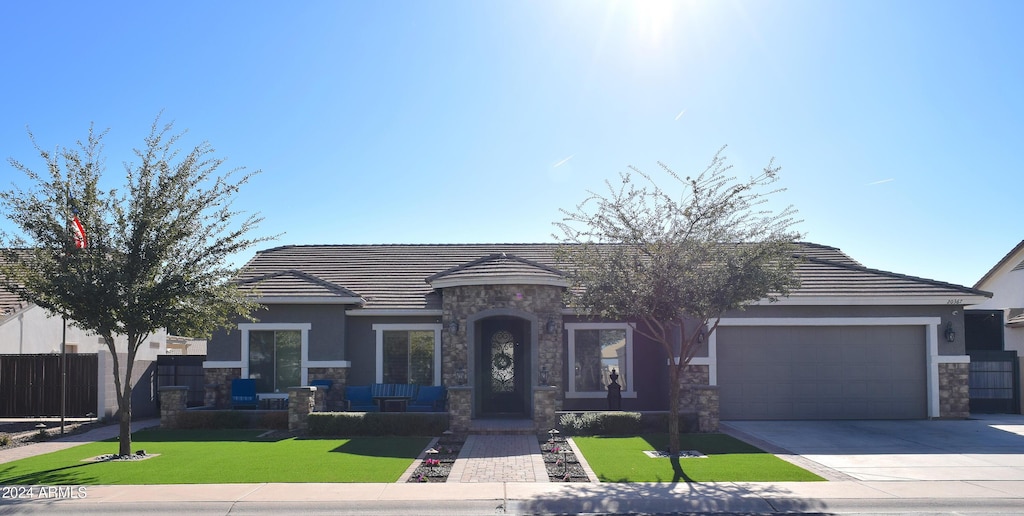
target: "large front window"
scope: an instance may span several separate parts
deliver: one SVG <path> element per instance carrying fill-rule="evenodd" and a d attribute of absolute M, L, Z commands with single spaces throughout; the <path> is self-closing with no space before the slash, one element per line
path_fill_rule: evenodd
<path fill-rule="evenodd" d="M 418 324 L 374 324 L 373 328 L 376 333 L 376 382 L 383 383 L 430 385 L 440 385 L 440 358 L 441 324 Z"/>
<path fill-rule="evenodd" d="M 257 392 L 266 393 L 272 392 L 276 393 L 285 392 L 288 387 L 299 386 L 301 382 L 301 332 L 297 330 L 287 330 L 283 331 L 249 331 L 249 378 L 255 379 Z"/>
<path fill-rule="evenodd" d="M 384 346 L 383 383 L 432 385 L 434 377 L 434 331 L 383 331 Z"/>
<path fill-rule="evenodd" d="M 602 397 L 607 395 L 608 386 L 612 380 L 613 373 L 617 375 L 616 382 L 625 396 L 633 393 L 632 349 L 632 331 L 628 325 L 617 323 L 566 323 L 568 334 L 570 381 L 567 397 Z"/>

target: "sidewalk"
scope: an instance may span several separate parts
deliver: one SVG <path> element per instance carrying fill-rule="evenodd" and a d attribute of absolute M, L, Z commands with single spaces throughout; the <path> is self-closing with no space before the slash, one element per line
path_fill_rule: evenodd
<path fill-rule="evenodd" d="M 742 482 L 678 484 L 666 483 L 552 483 L 536 472 L 533 481 L 491 481 L 432 483 L 285 484 L 281 483 L 233 484 L 85 486 L 87 497 L 73 500 L 32 501 L 28 503 L 68 503 L 109 504 L 193 502 L 220 502 L 257 505 L 273 502 L 317 503 L 414 502 L 451 502 L 492 501 L 512 512 L 640 512 L 719 511 L 733 512 L 822 511 L 843 503 L 893 503 L 929 500 L 933 502 L 969 506 L 972 502 L 999 501 L 1024 504 L 1024 481 L 859 481 L 748 483 Z M 492 462 L 493 478 L 501 478 L 499 465 L 508 460 L 534 462 L 533 450 L 509 436 L 476 436 L 464 456 Z M 0 464 L 118 435 L 118 425 L 108 425 L 81 434 L 0 451 Z M 158 425 L 158 420 L 133 422 L 133 430 Z M 0 499 L 0 508 L 13 502 Z"/>

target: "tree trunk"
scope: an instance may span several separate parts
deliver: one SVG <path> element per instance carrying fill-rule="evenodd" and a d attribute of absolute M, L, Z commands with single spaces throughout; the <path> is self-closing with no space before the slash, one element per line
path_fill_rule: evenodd
<path fill-rule="evenodd" d="M 118 407 L 120 416 L 119 419 L 119 450 L 118 454 L 124 456 L 131 455 L 131 447 L 132 443 L 131 432 L 131 396 L 132 390 L 130 378 L 126 378 L 124 384 L 124 390 L 123 394 L 119 399 Z"/>
<path fill-rule="evenodd" d="M 669 450 L 670 454 L 677 455 L 680 450 L 679 425 L 679 410 L 680 392 L 679 373 L 680 367 L 674 363 L 670 363 L 669 370 L 670 381 L 669 392 L 669 414 L 668 418 Z M 676 358 L 669 359 L 674 362 Z"/>

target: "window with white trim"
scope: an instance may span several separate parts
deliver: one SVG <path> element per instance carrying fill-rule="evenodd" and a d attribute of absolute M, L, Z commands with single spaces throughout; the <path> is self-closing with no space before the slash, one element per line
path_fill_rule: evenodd
<path fill-rule="evenodd" d="M 565 325 L 568 335 L 569 381 L 566 397 L 603 397 L 607 395 L 607 387 L 611 381 L 611 375 L 613 371 L 618 375 L 617 382 L 621 387 L 621 393 L 628 397 L 636 396 L 633 390 L 633 362 L 632 328 L 626 323 L 569 323 Z"/>
<path fill-rule="evenodd" d="M 263 393 L 275 393 L 286 392 L 287 388 L 301 385 L 301 330 L 249 330 L 248 335 L 248 354 L 249 378 L 256 380 L 256 391 Z"/>
<path fill-rule="evenodd" d="M 377 348 L 376 359 L 376 381 L 382 383 L 433 385 L 440 385 L 440 338 L 441 324 L 376 324 L 372 326 L 376 333 Z"/>

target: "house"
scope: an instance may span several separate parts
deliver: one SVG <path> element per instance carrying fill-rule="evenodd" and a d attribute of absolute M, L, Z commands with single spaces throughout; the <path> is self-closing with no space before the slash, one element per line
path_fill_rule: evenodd
<path fill-rule="evenodd" d="M 1021 241 L 997 263 L 976 283 L 975 288 L 991 292 L 992 297 L 970 306 L 966 313 L 966 350 L 972 357 L 971 388 L 971 403 L 974 410 L 1021 413 L 1021 400 L 1024 396 L 1021 373 L 1024 366 L 1024 313 L 1024 241 Z"/>
<path fill-rule="evenodd" d="M 558 244 L 472 244 L 468 245 L 334 245 L 284 246 L 261 251 L 243 268 L 239 283 L 266 308 L 254 314 L 259 322 L 240 322 L 232 331 L 215 334 L 207 346 L 207 405 L 226 406 L 232 378 L 255 378 L 262 397 L 285 397 L 288 388 L 330 378 L 335 384 L 410 383 L 447 386 L 453 426 L 464 427 L 476 418 L 531 418 L 539 429 L 552 420 L 556 411 L 606 409 L 610 371 L 617 371 L 624 410 L 657 411 L 667 410 L 667 359 L 661 348 L 648 342 L 625 321 L 593 320 L 575 313 L 562 300 L 567 283 L 553 256 Z M 987 300 L 988 293 L 972 288 L 867 268 L 835 248 L 802 242 L 798 270 L 803 285 L 778 302 L 758 301 L 744 310 L 726 314 L 718 330 L 707 337 L 687 373 L 687 407 L 699 412 L 704 427 L 711 429 L 722 419 L 962 418 L 967 416 L 967 364 L 963 335 L 963 306 Z"/>
<path fill-rule="evenodd" d="M 95 413 L 102 417 L 112 417 L 117 409 L 116 394 L 112 375 L 113 361 L 108 349 L 102 338 L 91 332 L 79 328 L 37 305 L 23 301 L 13 292 L 0 288 L 0 355 L 24 356 L 29 355 L 60 354 L 62 349 L 62 342 L 66 342 L 66 353 L 81 355 L 96 355 L 96 382 L 89 383 L 97 386 L 96 401 L 87 412 Z M 138 350 L 133 374 L 135 381 L 152 376 L 157 355 L 164 353 L 166 349 L 166 332 L 160 331 L 152 335 L 146 344 Z M 156 407 L 152 390 L 144 383 L 136 389 L 133 401 L 133 414 L 140 416 L 155 415 Z M 40 395 L 21 390 L 17 393 L 6 392 L 9 398 L 17 398 L 23 395 L 28 399 L 36 400 Z M 126 350 L 126 337 L 115 337 L 115 349 Z M 120 351 L 122 374 L 125 366 L 126 351 Z M 53 374 L 45 373 L 46 378 L 53 378 L 58 374 L 55 369 Z M 58 413 L 40 413 L 34 415 L 58 415 Z M 0 409 L 2 416 L 23 415 L 19 414 L 4 414 Z M 43 404 L 49 406 L 53 404 L 44 399 Z"/>

